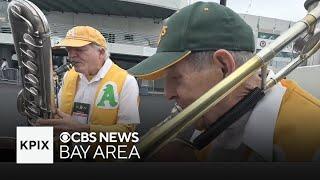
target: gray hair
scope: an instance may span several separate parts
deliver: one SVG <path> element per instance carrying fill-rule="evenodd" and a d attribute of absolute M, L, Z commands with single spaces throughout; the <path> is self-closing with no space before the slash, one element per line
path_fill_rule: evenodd
<path fill-rule="evenodd" d="M 188 62 L 195 70 L 199 71 L 203 69 L 204 68 L 210 67 L 212 64 L 212 58 L 215 51 L 203 51 L 201 52 L 195 52 L 191 53 L 188 57 Z M 236 64 L 236 68 L 237 68 L 243 64 L 250 58 L 253 56 L 253 53 L 248 51 L 229 51 L 235 60 Z"/>
<path fill-rule="evenodd" d="M 107 48 L 108 47 L 105 48 L 98 45 L 94 43 L 91 44 L 91 45 L 98 50 L 101 48 L 103 48 L 105 51 L 105 60 L 109 58 L 110 57 L 110 53 Z"/>

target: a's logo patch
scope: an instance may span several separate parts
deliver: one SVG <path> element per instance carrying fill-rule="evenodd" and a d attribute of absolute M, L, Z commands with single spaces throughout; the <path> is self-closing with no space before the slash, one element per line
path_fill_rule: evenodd
<path fill-rule="evenodd" d="M 98 108 L 109 109 L 114 109 L 118 108 L 118 104 L 119 104 L 118 100 L 117 85 L 113 82 L 109 81 L 103 86 L 99 93 L 96 101 L 96 105 Z"/>
<path fill-rule="evenodd" d="M 167 32 L 168 26 L 163 26 L 160 32 L 158 43 L 158 46 L 161 40 L 165 35 Z"/>
<path fill-rule="evenodd" d="M 73 39 L 74 37 L 75 39 L 76 33 L 74 29 L 73 29 L 72 29 L 68 31 L 66 36 Z"/>

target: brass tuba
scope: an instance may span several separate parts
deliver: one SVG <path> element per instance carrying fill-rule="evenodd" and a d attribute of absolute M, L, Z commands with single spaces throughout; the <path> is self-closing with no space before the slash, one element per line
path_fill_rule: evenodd
<path fill-rule="evenodd" d="M 31 2 L 26 0 L 12 0 L 8 6 L 8 15 L 14 41 L 14 44 L 20 69 L 23 89 L 19 92 L 17 100 L 17 106 L 19 113 L 27 117 L 29 123 L 32 124 L 37 118 L 52 118 L 53 114 L 56 110 L 53 78 L 52 57 L 51 48 L 50 31 L 48 22 L 41 10 Z"/>

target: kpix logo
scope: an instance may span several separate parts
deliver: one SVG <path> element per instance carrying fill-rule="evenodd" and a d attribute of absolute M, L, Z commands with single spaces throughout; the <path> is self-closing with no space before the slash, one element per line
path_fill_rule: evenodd
<path fill-rule="evenodd" d="M 53 163 L 53 127 L 17 127 L 17 163 L 22 164 L 28 163 L 26 164 L 41 163 L 46 164 Z"/>

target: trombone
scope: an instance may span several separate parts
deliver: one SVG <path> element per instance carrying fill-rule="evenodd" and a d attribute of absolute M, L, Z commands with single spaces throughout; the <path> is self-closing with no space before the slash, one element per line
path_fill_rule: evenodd
<path fill-rule="evenodd" d="M 142 158 L 147 159 L 151 157 L 169 142 L 173 140 L 179 133 L 185 130 L 193 124 L 211 108 L 218 103 L 252 75 L 261 68 L 262 82 L 261 86 L 262 92 L 266 91 L 287 75 L 305 60 L 315 53 L 320 47 L 319 38 L 320 40 L 320 33 L 314 33 L 316 23 L 320 16 L 320 7 L 319 0 L 308 0 L 305 4 L 306 8 L 309 12 L 306 16 L 285 32 L 269 45 L 257 53 L 244 64 L 227 77 L 217 84 L 198 99 L 175 116 L 155 128 L 144 135 L 136 146 Z M 291 42 L 299 37 L 299 36 L 307 30 L 307 34 L 304 38 L 309 39 L 300 51 L 300 55 L 278 73 L 270 80 L 266 83 L 266 77 L 267 63 L 279 52 Z"/>

